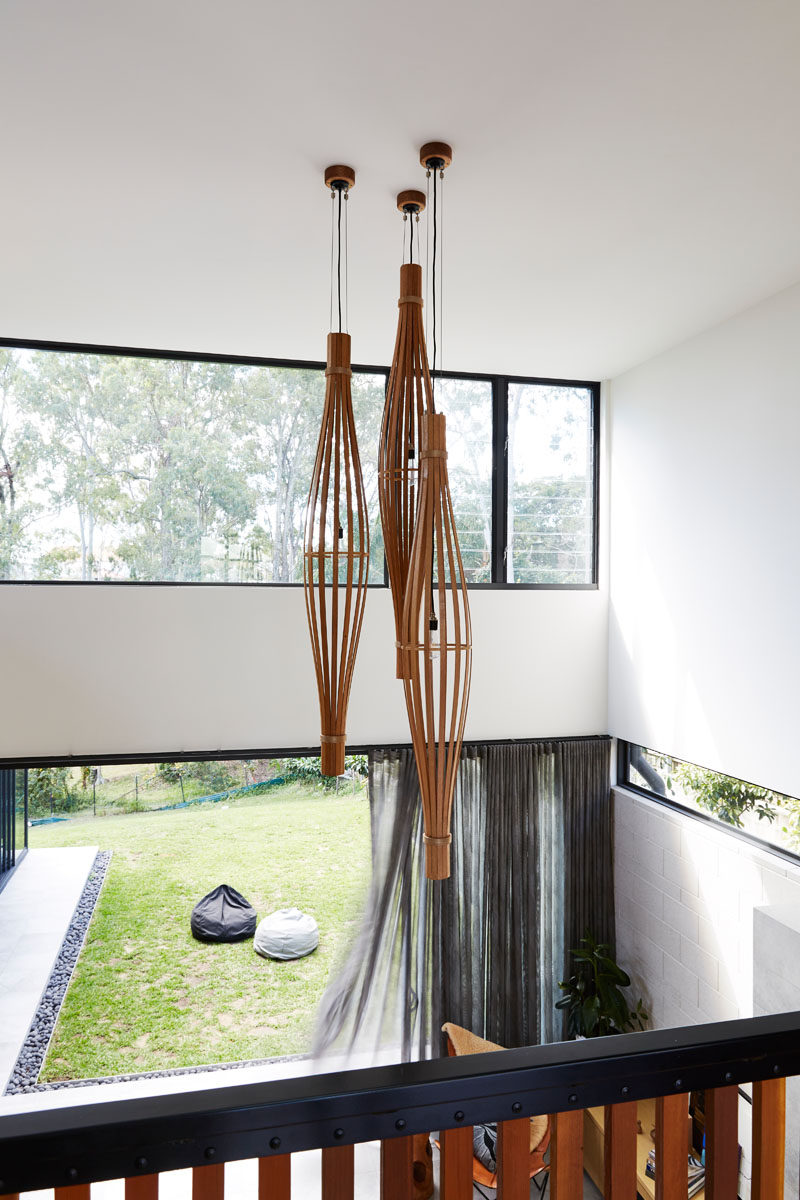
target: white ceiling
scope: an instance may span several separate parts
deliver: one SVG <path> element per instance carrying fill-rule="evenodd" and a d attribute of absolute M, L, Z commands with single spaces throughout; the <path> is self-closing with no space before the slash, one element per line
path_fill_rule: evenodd
<path fill-rule="evenodd" d="M 425 184 L 416 156 L 420 142 L 437 137 L 451 141 L 456 155 L 446 183 L 445 368 L 592 378 L 609 377 L 800 279 L 800 71 L 800 5 L 794 0 L 431 0 L 406 7 L 379 0 L 261 0 L 141 0 L 127 4 L 96 0 L 0 0 L 0 85 L 3 119 L 0 201 L 0 335 L 295 357 L 323 358 L 328 315 L 329 208 L 320 173 L 329 162 L 352 162 L 359 176 L 350 204 L 350 323 L 355 361 L 387 363 L 392 353 L 402 223 L 393 206 L 397 189 Z"/>

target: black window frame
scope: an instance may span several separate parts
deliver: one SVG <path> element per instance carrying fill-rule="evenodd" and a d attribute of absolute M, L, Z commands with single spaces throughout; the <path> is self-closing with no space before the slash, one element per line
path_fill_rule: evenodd
<path fill-rule="evenodd" d="M 469 584 L 469 590 L 598 591 L 600 507 L 600 381 L 548 377 L 436 370 L 432 375 L 436 378 L 490 383 L 492 387 L 492 514 L 491 581 Z M 592 562 L 591 581 L 584 583 L 525 583 L 509 581 L 507 571 L 508 483 L 508 390 L 510 384 L 532 385 L 584 389 L 591 394 L 592 482 Z M 325 361 L 170 350 L 20 338 L 0 337 L 0 348 L 197 362 L 324 371 Z M 15 579 L 0 581 L 1 586 L 57 587 L 62 586 L 147 587 L 300 588 L 303 582 L 246 581 L 138 580 L 42 580 Z M 357 373 L 383 375 L 388 385 L 389 366 L 354 363 L 351 368 Z M 384 566 L 384 581 L 367 584 L 369 588 L 388 588 L 388 578 Z"/>
<path fill-rule="evenodd" d="M 648 747 L 622 739 L 617 739 L 617 766 L 616 770 L 617 786 L 624 788 L 666 808 L 693 819 L 715 830 L 732 836 L 763 852 L 774 855 L 796 867 L 800 865 L 800 852 L 794 852 L 736 826 L 726 823 L 712 814 L 690 808 L 674 798 L 631 781 L 632 750 L 637 747 L 673 757 L 668 751 L 654 751 L 652 747 Z M 698 764 L 690 763 L 704 770 L 711 770 Z"/>
<path fill-rule="evenodd" d="M 27 853 L 28 849 L 28 814 L 27 771 L 24 771 L 23 785 L 22 824 L 23 836 L 21 845 L 17 840 L 18 806 L 19 769 L 12 767 L 0 767 L 0 890 L 1 892 Z"/>

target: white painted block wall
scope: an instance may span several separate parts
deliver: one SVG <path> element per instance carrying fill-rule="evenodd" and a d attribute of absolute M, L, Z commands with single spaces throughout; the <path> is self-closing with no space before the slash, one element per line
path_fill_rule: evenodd
<path fill-rule="evenodd" d="M 800 869 L 779 856 L 759 849 L 723 829 L 679 813 L 622 788 L 614 788 L 615 880 L 618 960 L 632 977 L 634 995 L 642 995 L 654 1029 L 787 1011 L 786 989 L 776 989 L 770 1010 L 769 993 L 760 992 L 758 1010 L 754 1011 L 754 913 L 765 906 L 786 905 L 800 913 Z M 740 1142 L 742 1146 L 741 1196 L 749 1196 L 750 1162 L 749 1105 L 740 1104 Z M 796 1176 L 788 1195 L 798 1195 Z"/>
<path fill-rule="evenodd" d="M 758 1016 L 777 1011 L 789 1011 L 800 1008 L 800 905 L 785 903 L 755 909 L 754 917 L 754 1015 Z M 787 1079 L 786 1106 L 787 1110 L 785 1192 L 787 1197 L 797 1197 L 800 1192 L 800 1077 Z"/>

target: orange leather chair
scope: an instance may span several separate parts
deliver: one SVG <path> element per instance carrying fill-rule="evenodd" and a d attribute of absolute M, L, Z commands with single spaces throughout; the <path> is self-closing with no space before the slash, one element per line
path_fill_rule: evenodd
<path fill-rule="evenodd" d="M 530 1179 L 543 1173 L 542 1193 L 547 1182 L 549 1167 L 544 1161 L 544 1155 L 550 1143 L 550 1121 L 548 1116 L 535 1116 L 530 1118 Z M 447 1036 L 448 1055 L 459 1056 L 501 1050 L 505 1048 L 476 1036 L 464 1028 L 448 1022 L 443 1025 L 442 1030 Z M 473 1156 L 473 1179 L 476 1183 L 492 1188 L 497 1188 L 497 1174 L 493 1173 L 477 1158 Z"/>

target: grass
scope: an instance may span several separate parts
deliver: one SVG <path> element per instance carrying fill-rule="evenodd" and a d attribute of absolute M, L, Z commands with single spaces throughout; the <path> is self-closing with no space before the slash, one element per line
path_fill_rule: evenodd
<path fill-rule="evenodd" d="M 357 917 L 370 870 L 369 815 L 365 792 L 335 796 L 298 784 L 288 784 L 267 795 L 170 812 L 77 820 L 31 830 L 31 847 L 94 845 L 115 852 L 40 1078 L 53 1081 L 276 1056 L 307 1050 L 315 1008 Z M 254 953 L 251 941 L 235 944 L 202 944 L 191 938 L 190 911 L 200 897 L 223 881 L 245 894 L 261 918 L 278 908 L 295 906 L 314 916 L 320 927 L 320 948 L 305 959 L 284 963 L 264 959 Z"/>

